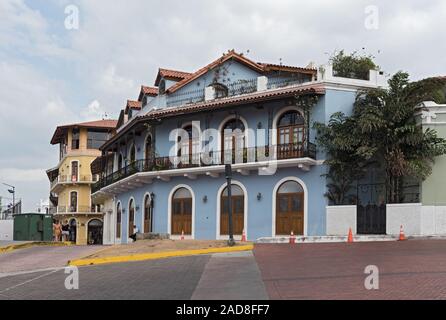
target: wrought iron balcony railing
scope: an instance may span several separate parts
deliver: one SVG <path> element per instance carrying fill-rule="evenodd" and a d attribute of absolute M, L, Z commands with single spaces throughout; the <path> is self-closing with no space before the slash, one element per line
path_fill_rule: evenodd
<path fill-rule="evenodd" d="M 78 175 L 80 176 L 74 175 L 59 175 L 55 180 L 51 181 L 51 190 L 56 184 L 61 183 L 76 183 L 81 182 L 89 183 L 97 182 L 99 178 L 95 175 Z"/>
<path fill-rule="evenodd" d="M 162 171 L 167 170 L 210 166 L 221 165 L 231 163 L 231 164 L 254 163 L 264 161 L 268 161 L 290 159 L 302 158 L 306 157 L 316 159 L 316 146 L 312 143 L 294 143 L 292 144 L 285 144 L 270 146 L 246 148 L 238 150 L 213 151 L 201 153 L 181 155 L 176 157 L 169 157 L 169 156 L 138 160 L 102 178 L 92 186 L 92 193 L 96 192 L 105 187 L 119 181 L 136 173 L 143 172 Z"/>

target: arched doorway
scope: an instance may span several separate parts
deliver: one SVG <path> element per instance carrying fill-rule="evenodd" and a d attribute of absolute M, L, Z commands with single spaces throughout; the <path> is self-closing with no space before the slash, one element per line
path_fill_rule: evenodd
<path fill-rule="evenodd" d="M 277 155 L 278 159 L 296 158 L 303 156 L 305 137 L 306 133 L 305 126 L 305 120 L 302 114 L 296 110 L 291 110 L 282 114 L 278 120 L 277 125 Z"/>
<path fill-rule="evenodd" d="M 179 187 L 174 193 L 172 197 L 171 228 L 171 235 L 181 235 L 183 231 L 185 235 L 192 235 L 192 212 L 193 200 L 191 192 L 185 187 Z"/>
<path fill-rule="evenodd" d="M 117 207 L 116 222 L 116 238 L 121 238 L 121 230 L 122 212 L 121 203 L 118 203 Z"/>
<path fill-rule="evenodd" d="M 245 211 L 245 198 L 244 192 L 241 187 L 235 184 L 231 184 L 231 199 L 233 226 L 233 235 L 242 235 L 244 229 Z M 229 188 L 225 187 L 221 194 L 220 201 L 220 235 L 229 235 L 229 226 L 228 189 Z"/>
<path fill-rule="evenodd" d="M 136 149 L 135 144 L 132 144 L 131 149 L 130 147 L 129 158 L 129 164 L 133 164 L 136 160 Z"/>
<path fill-rule="evenodd" d="M 150 233 L 152 232 L 153 224 L 153 212 L 152 208 L 153 208 L 151 199 L 150 195 L 147 194 L 144 199 L 144 228 L 143 232 L 146 233 Z"/>
<path fill-rule="evenodd" d="M 122 169 L 123 165 L 123 158 L 122 154 L 119 154 L 118 157 L 118 165 L 117 170 L 118 170 Z"/>
<path fill-rule="evenodd" d="M 153 162 L 152 140 L 152 136 L 149 134 L 146 139 L 145 144 L 145 165 L 147 171 L 151 166 Z"/>
<path fill-rule="evenodd" d="M 75 219 L 74 218 L 69 221 L 69 241 L 76 243 L 77 231 L 77 223 Z"/>
<path fill-rule="evenodd" d="M 187 134 L 187 138 L 182 136 L 178 137 L 179 144 L 178 149 L 178 155 L 180 162 L 179 167 L 188 167 L 200 164 L 200 147 L 199 128 L 194 128 L 192 124 L 183 127 Z"/>
<path fill-rule="evenodd" d="M 237 163 L 243 162 L 243 157 L 245 145 L 245 126 L 243 122 L 238 118 L 232 118 L 225 123 L 222 127 L 221 133 L 222 141 L 221 149 L 222 151 L 222 161 L 224 164 Z"/>
<path fill-rule="evenodd" d="M 129 204 L 128 213 L 128 233 L 127 238 L 129 238 L 133 233 L 133 231 L 135 223 L 135 203 L 133 199 L 131 199 Z"/>
<path fill-rule="evenodd" d="M 292 231 L 296 235 L 304 235 L 304 190 L 301 184 L 293 180 L 290 180 L 283 182 L 277 190 L 276 195 L 276 235 L 290 235 Z"/>
<path fill-rule="evenodd" d="M 88 236 L 87 240 L 89 245 L 101 245 L 103 241 L 103 224 L 101 220 L 97 219 L 94 219 L 89 221 L 88 226 Z"/>

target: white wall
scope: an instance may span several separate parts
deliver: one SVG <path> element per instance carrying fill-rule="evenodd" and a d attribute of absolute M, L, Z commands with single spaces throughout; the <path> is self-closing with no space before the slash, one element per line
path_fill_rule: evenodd
<path fill-rule="evenodd" d="M 349 228 L 352 228 L 352 233 L 356 235 L 357 228 L 357 224 L 356 205 L 344 206 L 326 206 L 326 235 L 348 235 Z"/>
<path fill-rule="evenodd" d="M 446 235 L 446 206 L 423 206 L 419 203 L 414 204 L 387 204 L 387 226 L 386 230 L 387 234 L 391 234 L 395 235 L 399 234 L 400 227 L 402 224 L 405 235 Z"/>
<path fill-rule="evenodd" d="M 413 204 L 409 204 L 387 204 L 386 213 L 387 218 L 386 225 L 386 233 L 390 235 L 398 235 L 400 231 L 400 226 L 403 226 L 404 231 L 405 235 L 422 235 L 421 220 L 421 211 L 422 207 L 421 203 L 417 203 Z"/>
<path fill-rule="evenodd" d="M 5 241 L 3 240 L 12 241 L 13 239 L 13 220 L 0 220 L 0 240 Z"/>

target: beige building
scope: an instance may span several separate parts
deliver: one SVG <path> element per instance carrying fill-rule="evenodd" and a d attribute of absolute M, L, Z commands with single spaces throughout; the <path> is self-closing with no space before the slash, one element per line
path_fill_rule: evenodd
<path fill-rule="evenodd" d="M 70 240 L 79 245 L 92 244 L 102 244 L 103 224 L 103 207 L 92 205 L 91 196 L 91 187 L 98 179 L 97 175 L 92 174 L 90 166 L 93 161 L 102 154 L 98 149 L 114 133 L 117 122 L 113 120 L 101 120 L 67 125 L 57 127 L 51 140 L 52 145 L 59 145 L 59 162 L 56 167 L 46 171 L 50 182 L 50 212 L 54 218 L 62 223 L 67 222 L 70 227 Z"/>

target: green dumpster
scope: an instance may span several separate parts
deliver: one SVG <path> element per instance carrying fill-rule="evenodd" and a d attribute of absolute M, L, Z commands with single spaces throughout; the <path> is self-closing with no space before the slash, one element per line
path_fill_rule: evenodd
<path fill-rule="evenodd" d="M 47 214 L 35 213 L 26 213 L 24 214 L 18 214 L 13 216 L 14 220 L 14 232 L 13 237 L 15 241 L 52 241 L 53 237 L 52 222 L 52 216 Z"/>

